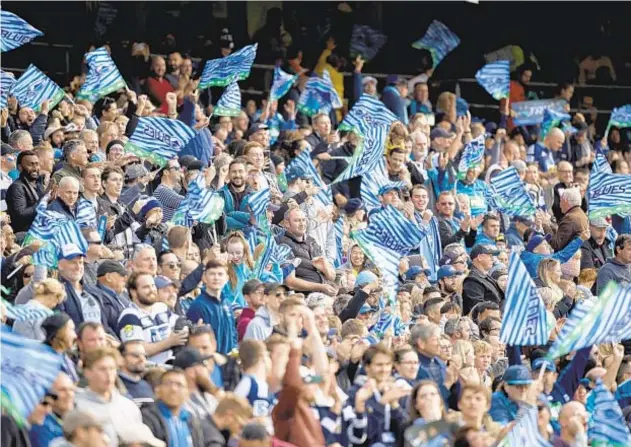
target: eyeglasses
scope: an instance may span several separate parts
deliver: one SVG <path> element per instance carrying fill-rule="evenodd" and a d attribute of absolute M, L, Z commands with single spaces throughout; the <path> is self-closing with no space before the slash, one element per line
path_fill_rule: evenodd
<path fill-rule="evenodd" d="M 91 245 L 101 245 L 102 243 L 103 242 L 99 240 L 97 241 L 88 241 L 88 244 Z"/>
<path fill-rule="evenodd" d="M 182 268 L 181 267 L 182 264 L 179 262 L 169 262 L 169 263 L 162 264 L 165 265 L 172 269 L 178 268 Z"/>

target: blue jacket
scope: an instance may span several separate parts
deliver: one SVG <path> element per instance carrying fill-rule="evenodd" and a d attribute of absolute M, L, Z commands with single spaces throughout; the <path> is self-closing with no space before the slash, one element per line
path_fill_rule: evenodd
<path fill-rule="evenodd" d="M 66 298 L 62 304 L 55 309 L 56 310 L 64 312 L 72 319 L 77 329 L 84 321 L 83 312 L 79 296 L 75 290 L 66 279 L 60 278 L 60 282 L 65 286 L 66 292 Z M 83 294 L 92 296 L 97 302 L 101 310 L 100 314 L 101 318 L 101 323 L 107 333 L 112 335 L 118 339 L 116 332 L 110 326 L 103 310 L 103 304 L 99 299 L 99 297 L 90 293 L 86 287 L 84 287 Z"/>
<path fill-rule="evenodd" d="M 251 214 L 248 209 L 247 205 L 248 201 L 247 198 L 249 194 L 247 188 L 240 203 L 235 203 L 235 198 L 232 192 L 229 188 L 228 184 L 218 191 L 221 193 L 224 199 L 224 212 L 226 216 L 226 224 L 228 230 L 238 230 L 248 226 Z"/>
<path fill-rule="evenodd" d="M 48 205 L 47 210 L 57 212 L 64 215 L 68 218 L 72 220 L 76 220 L 76 215 L 78 200 L 74 205 L 73 209 L 69 208 L 64 202 L 62 202 L 60 198 L 57 198 Z"/>
<path fill-rule="evenodd" d="M 515 226 L 515 223 L 511 223 L 510 227 L 508 229 L 505 234 L 506 242 L 508 247 L 523 247 L 524 245 L 522 236 L 520 236 Z"/>
<path fill-rule="evenodd" d="M 417 375 L 417 380 L 433 380 L 438 386 L 446 406 L 448 405 L 449 391 L 444 385 L 447 367 L 445 363 L 438 357 L 431 358 L 426 356 L 419 352 L 418 354 L 420 365 Z"/>
<path fill-rule="evenodd" d="M 42 425 L 32 425 L 29 431 L 29 438 L 33 447 L 47 447 L 52 440 L 64 436 L 62 426 L 62 420 L 53 413 L 46 415 Z"/>
<path fill-rule="evenodd" d="M 463 194 L 468 196 L 470 200 L 470 205 L 471 215 L 474 217 L 481 214 L 485 214 L 488 210 L 488 206 L 485 195 L 488 189 L 487 184 L 480 180 L 476 180 L 471 184 L 466 184 L 461 180 L 456 183 L 456 194 Z"/>
<path fill-rule="evenodd" d="M 538 276 L 537 271 L 539 263 L 544 259 L 549 258 L 555 259 L 561 263 L 565 263 L 569 261 L 576 252 L 581 249 L 583 242 L 578 236 L 573 241 L 560 251 L 548 256 L 533 253 L 526 250 L 522 251 L 520 255 L 522 261 L 526 267 L 531 277 L 535 280 Z"/>
<path fill-rule="evenodd" d="M 402 98 L 399 92 L 395 87 L 390 85 L 386 87 L 383 91 L 382 96 L 382 100 L 388 109 L 396 115 L 403 124 L 408 125 L 408 114 L 407 109 L 406 102 L 405 98 Z"/>
<path fill-rule="evenodd" d="M 502 425 L 506 425 L 510 422 L 514 421 L 517 415 L 519 407 L 514 401 L 510 400 L 506 393 L 503 391 L 497 391 L 492 394 L 491 405 L 491 409 L 489 410 L 489 414 L 494 421 Z"/>
<path fill-rule="evenodd" d="M 217 352 L 225 355 L 231 352 L 237 345 L 237 339 L 236 322 L 231 308 L 228 302 L 224 299 L 219 299 L 209 295 L 204 289 L 201 293 L 193 302 L 187 313 L 187 318 L 192 321 L 196 322 L 201 319 L 205 324 L 209 324 L 213 329 L 215 333 L 217 341 Z"/>
<path fill-rule="evenodd" d="M 477 232 L 477 233 L 474 245 L 478 245 L 482 244 L 487 245 L 495 245 L 496 242 L 487 236 L 483 231 L 482 231 Z"/>

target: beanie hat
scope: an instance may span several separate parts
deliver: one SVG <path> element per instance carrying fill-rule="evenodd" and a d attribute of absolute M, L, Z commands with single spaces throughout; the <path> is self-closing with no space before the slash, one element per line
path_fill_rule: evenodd
<path fill-rule="evenodd" d="M 147 200 L 147 201 L 142 207 L 139 216 L 143 220 L 149 212 L 154 209 L 158 208 L 162 209 L 162 205 L 161 204 L 158 200 L 154 198 L 151 198 Z"/>
<path fill-rule="evenodd" d="M 46 318 L 42 323 L 41 328 L 46 332 L 45 344 L 50 345 L 56 336 L 60 329 L 61 329 L 70 321 L 70 317 L 65 313 L 56 313 Z"/>

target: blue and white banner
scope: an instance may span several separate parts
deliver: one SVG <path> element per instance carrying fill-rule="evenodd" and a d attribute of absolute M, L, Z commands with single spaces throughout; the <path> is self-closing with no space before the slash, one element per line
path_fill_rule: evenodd
<path fill-rule="evenodd" d="M 102 97 L 126 87 L 126 84 L 116 65 L 108 52 L 104 47 L 102 47 L 85 55 L 89 69 L 86 80 L 77 93 L 77 99 L 86 99 L 93 103 Z"/>
<path fill-rule="evenodd" d="M 270 202 L 270 188 L 266 188 L 259 191 L 249 194 L 247 198 L 247 202 L 253 215 L 258 217 L 264 214 Z"/>
<path fill-rule="evenodd" d="M 550 109 L 546 108 L 544 111 L 544 116 L 543 120 L 541 124 L 540 134 L 540 138 L 544 139 L 554 127 L 558 127 L 562 122 L 571 120 L 571 116 L 565 112 L 560 112 Z"/>
<path fill-rule="evenodd" d="M 436 275 L 439 268 L 439 262 L 442 257 L 442 249 L 438 221 L 436 217 L 432 217 L 427 225 L 423 224 L 424 228 L 422 231 L 426 232 L 426 236 L 421 241 L 419 248 L 419 253 L 423 256 L 427 263 L 430 273 L 430 279 L 435 280 L 437 279 Z"/>
<path fill-rule="evenodd" d="M 471 169 L 476 168 L 482 165 L 484 159 L 485 147 L 485 136 L 482 134 L 467 144 L 465 146 L 458 165 L 458 178 L 465 178 L 468 170 Z"/>
<path fill-rule="evenodd" d="M 323 206 L 328 206 L 333 204 L 331 189 L 329 186 L 324 183 L 319 173 L 314 165 L 310 155 L 311 150 L 304 150 L 296 157 L 290 161 L 285 171 L 287 178 L 294 178 L 306 175 L 312 178 L 313 182 L 321 190 L 313 198 Z"/>
<path fill-rule="evenodd" d="M 565 113 L 566 101 L 562 99 L 544 99 L 542 100 L 535 100 L 518 102 L 510 104 L 513 114 L 514 112 L 513 120 L 514 124 L 518 126 L 537 125 L 543 122 L 545 109 L 549 109 L 559 113 Z"/>
<path fill-rule="evenodd" d="M 611 166 L 607 160 L 606 156 L 603 154 L 602 150 L 599 146 L 596 150 L 595 159 L 591 171 L 591 175 L 592 177 L 599 173 L 606 174 L 613 174 Z"/>
<path fill-rule="evenodd" d="M 37 29 L 18 16 L 6 10 L 2 10 L 0 13 L 0 52 L 7 52 L 23 45 L 29 42 L 35 38 L 44 35 L 41 31 Z"/>
<path fill-rule="evenodd" d="M 389 127 L 377 125 L 368 128 L 360 137 L 359 143 L 350 159 L 346 168 L 332 183 L 338 183 L 355 177 L 364 176 L 373 171 L 384 157 L 385 146 L 389 131 Z"/>
<path fill-rule="evenodd" d="M 503 319 L 500 334 L 500 339 L 504 344 L 512 346 L 534 346 L 547 344 L 549 335 L 548 317 L 545 306 L 530 275 L 521 260 L 518 251 L 512 251 L 510 256 L 506 297 Z"/>
<path fill-rule="evenodd" d="M 33 308 L 23 305 L 14 305 L 3 299 L 2 300 L 2 305 L 6 312 L 6 317 L 15 321 L 30 321 L 43 319 L 53 314 L 53 311 L 48 309 L 39 309 Z"/>
<path fill-rule="evenodd" d="M 403 182 L 390 182 L 387 171 L 385 157 L 381 157 L 376 166 L 371 172 L 370 175 L 366 175 L 361 178 L 361 189 L 360 193 L 361 197 L 369 213 L 372 209 L 382 207 L 379 198 L 379 190 L 383 187 L 388 185 L 394 188 L 402 189 L 406 184 Z"/>
<path fill-rule="evenodd" d="M 298 75 L 292 75 L 284 71 L 277 65 L 274 70 L 274 76 L 273 81 L 270 92 L 270 100 L 275 101 L 281 99 L 291 88 L 295 83 L 298 78 Z"/>
<path fill-rule="evenodd" d="M 196 131 L 181 121 L 166 118 L 152 117 L 143 117 L 138 120 L 138 124 L 136 128 L 125 146 L 125 150 L 162 167 L 163 167 L 172 159 L 177 157 L 182 149 L 196 135 Z"/>
<path fill-rule="evenodd" d="M 362 59 L 367 61 L 373 59 L 379 51 L 387 42 L 387 37 L 380 31 L 372 28 L 366 25 L 354 25 L 353 27 L 350 45 L 350 53 L 351 59 L 355 59 L 359 55 Z"/>
<path fill-rule="evenodd" d="M 53 81 L 36 67 L 31 64 L 13 86 L 12 95 L 16 97 L 19 103 L 20 107 L 28 107 L 32 109 L 36 112 L 40 111 L 41 105 L 45 100 L 50 100 L 49 109 L 51 110 L 65 97 L 65 92 Z"/>
<path fill-rule="evenodd" d="M 84 228 L 91 227 L 96 229 L 97 225 L 96 211 L 92 202 L 86 199 L 80 198 L 77 205 L 76 222 L 80 228 Z"/>
<path fill-rule="evenodd" d="M 610 117 L 606 132 L 607 135 L 611 127 L 626 128 L 631 127 L 631 104 L 627 104 L 618 108 L 614 108 Z"/>
<path fill-rule="evenodd" d="M 249 77 L 252 66 L 256 57 L 258 43 L 244 47 L 225 57 L 207 61 L 201 76 L 198 88 L 203 89 L 214 86 L 226 86 L 236 79 L 237 81 L 244 80 Z"/>
<path fill-rule="evenodd" d="M 436 68 L 446 55 L 456 48 L 460 43 L 459 37 L 440 21 L 433 20 L 423 37 L 411 45 L 417 49 L 424 49 L 430 52 L 433 62 L 433 68 Z"/>
<path fill-rule="evenodd" d="M 7 100 L 16 81 L 14 74 L 10 72 L 5 72 L 0 69 L 0 108 L 7 108 Z"/>
<path fill-rule="evenodd" d="M 479 85 L 480 85 L 496 100 L 500 100 L 509 96 L 510 78 L 510 61 L 506 60 L 502 60 L 489 63 L 483 67 L 476 73 L 475 77 Z"/>
<path fill-rule="evenodd" d="M 531 217 L 536 213 L 537 209 L 533 200 L 519 176 L 515 167 L 511 166 L 490 179 L 488 190 L 487 188 L 485 195 L 488 204 L 491 209 L 500 212 L 509 216 L 518 216 Z"/>
<path fill-rule="evenodd" d="M 339 130 L 347 130 L 352 131 L 358 135 L 365 135 L 369 129 L 379 126 L 385 126 L 389 130 L 390 126 L 399 119 L 379 100 L 370 95 L 364 94 L 360 98 L 353 106 L 349 112 L 344 118 L 339 126 Z"/>
<path fill-rule="evenodd" d="M 588 437 L 591 446 L 631 446 L 631 435 L 625 419 L 622 410 L 613 396 L 604 384 L 601 379 L 598 379 L 595 388 L 591 390 L 591 395 L 594 405 L 588 423 Z"/>
<path fill-rule="evenodd" d="M 631 214 L 631 175 L 617 174 L 609 174 L 601 171 L 590 177 L 590 181 L 588 189 L 588 214 L 590 218 L 604 217 L 615 214 L 622 215 L 627 215 Z"/>
<path fill-rule="evenodd" d="M 343 107 L 343 103 L 332 83 L 329 72 L 325 68 L 321 78 L 315 75 L 309 78 L 301 95 L 298 101 L 297 107 L 299 111 L 308 116 L 313 116 L 319 113 L 327 113 L 332 109 L 338 109 Z"/>
<path fill-rule="evenodd" d="M 523 405 L 519 410 L 518 414 L 515 420 L 515 424 L 505 437 L 499 442 L 498 447 L 553 447 L 540 433 L 538 427 L 538 414 L 536 406 L 529 406 Z"/>
<path fill-rule="evenodd" d="M 217 116 L 225 116 L 236 117 L 240 115 L 241 111 L 241 94 L 239 86 L 237 82 L 231 82 L 226 88 L 222 94 L 213 110 L 213 114 Z"/>

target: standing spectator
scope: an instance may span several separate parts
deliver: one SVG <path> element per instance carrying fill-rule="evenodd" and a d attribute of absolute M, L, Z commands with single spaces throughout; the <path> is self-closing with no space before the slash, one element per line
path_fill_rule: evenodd
<path fill-rule="evenodd" d="M 184 197 L 175 192 L 175 188 L 179 188 L 181 185 L 181 167 L 176 159 L 169 161 L 162 172 L 160 185 L 155 189 L 154 194 L 155 198 L 160 202 L 163 212 L 163 223 L 168 222 L 172 219 L 173 215 L 179 206 Z"/>
<path fill-rule="evenodd" d="M 406 100 L 408 93 L 408 86 L 406 80 L 395 75 L 389 75 L 386 80 L 386 86 L 383 91 L 382 98 L 383 102 L 390 111 L 394 113 L 401 122 L 407 126 L 408 122 L 408 114 Z"/>
<path fill-rule="evenodd" d="M 21 172 L 19 178 L 12 183 L 7 190 L 6 197 L 7 208 L 12 224 L 14 232 L 28 231 L 35 217 L 37 204 L 44 195 L 45 184 L 40 176 L 40 162 L 37 155 L 34 151 L 28 150 L 20 153 L 17 158 L 17 164 Z"/>
<path fill-rule="evenodd" d="M 153 56 L 151 67 L 151 76 L 146 79 L 145 84 L 145 89 L 147 94 L 151 100 L 157 107 L 159 112 L 165 114 L 168 112 L 168 106 L 166 100 L 167 93 L 174 92 L 175 90 L 169 81 L 165 78 L 166 70 L 166 63 L 163 57 L 159 56 Z"/>
<path fill-rule="evenodd" d="M 563 249 L 570 244 L 572 240 L 579 236 L 585 240 L 589 239 L 589 225 L 587 216 L 581 208 L 581 195 L 577 188 L 566 189 L 562 194 L 560 206 L 563 217 L 559 223 L 558 231 L 554 233 L 549 245 L 557 252 Z"/>
<path fill-rule="evenodd" d="M 623 287 L 631 284 L 631 235 L 627 234 L 622 234 L 616 239 L 614 247 L 614 257 L 607 260 L 598 273 L 597 282 L 597 293 L 600 293 L 608 285 L 610 281 L 614 281 L 618 286 Z"/>
<path fill-rule="evenodd" d="M 551 177 L 549 171 L 554 168 L 556 160 L 556 155 L 561 149 L 565 140 L 565 136 L 562 130 L 558 128 L 552 128 L 548 134 L 542 142 L 538 142 L 528 148 L 526 160 L 528 162 L 537 162 L 543 176 L 546 177 Z"/>

